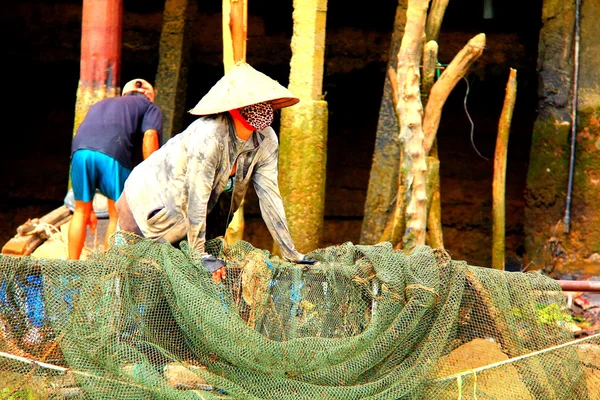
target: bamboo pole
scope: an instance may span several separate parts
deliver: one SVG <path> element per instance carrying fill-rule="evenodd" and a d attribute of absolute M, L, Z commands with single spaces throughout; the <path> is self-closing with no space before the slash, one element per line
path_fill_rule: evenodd
<path fill-rule="evenodd" d="M 493 189 L 493 235 L 492 258 L 492 268 L 500 270 L 504 270 L 505 260 L 505 197 L 506 175 L 507 153 L 508 142 L 512 117 L 516 99 L 517 85 L 517 74 L 516 70 L 511 68 L 506 88 L 504 104 L 500 118 L 496 143 L 494 166 Z"/>
<path fill-rule="evenodd" d="M 423 127 L 425 138 L 425 154 L 428 155 L 431 149 L 436 136 L 440 121 L 443 106 L 447 98 L 460 79 L 464 77 L 473 63 L 480 57 L 484 49 L 486 41 L 486 35 L 482 33 L 472 38 L 468 43 L 454 58 L 444 71 L 438 80 L 433 86 L 424 112 Z"/>
<path fill-rule="evenodd" d="M 223 0 L 222 7 L 223 47 L 223 61 L 225 73 L 229 71 L 236 62 L 246 60 L 247 24 L 247 8 L 248 4 L 247 0 Z M 226 242 L 230 245 L 243 239 L 245 225 L 244 212 L 244 201 L 243 199 L 237 211 L 236 210 L 228 227 L 225 236 Z"/>
<path fill-rule="evenodd" d="M 426 154 L 424 150 L 424 135 L 422 122 L 423 110 L 420 95 L 420 64 L 422 56 L 425 33 L 425 23 L 429 4 L 429 0 L 410 0 L 407 12 L 407 23 L 398 55 L 397 77 L 398 91 L 397 113 L 399 117 L 399 135 L 402 156 L 400 174 L 405 174 L 404 182 L 407 190 L 406 221 L 406 232 L 403 239 L 403 246 L 405 251 L 409 251 L 415 246 L 425 244 L 426 230 L 427 201 L 426 190 Z"/>

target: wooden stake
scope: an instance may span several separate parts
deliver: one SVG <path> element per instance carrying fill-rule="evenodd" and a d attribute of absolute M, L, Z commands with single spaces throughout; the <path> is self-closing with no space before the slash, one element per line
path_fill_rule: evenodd
<path fill-rule="evenodd" d="M 237 61 L 246 61 L 247 21 L 247 0 L 223 0 L 222 7 L 223 45 L 223 59 L 225 74 Z M 245 225 L 244 212 L 244 199 L 234 214 L 232 220 L 227 229 L 225 236 L 227 243 L 230 245 L 243 239 Z"/>
<path fill-rule="evenodd" d="M 405 251 L 409 251 L 417 245 L 425 245 L 427 207 L 426 184 L 426 163 L 424 149 L 424 136 L 422 123 L 423 111 L 420 95 L 420 63 L 422 58 L 425 24 L 429 4 L 429 0 L 410 0 L 407 12 L 407 22 L 398 57 L 397 76 L 398 90 L 397 113 L 399 117 L 399 137 L 401 145 L 402 160 L 400 166 L 400 173 L 405 175 L 404 180 L 406 188 L 406 232 L 403 239 L 403 246 Z"/>
<path fill-rule="evenodd" d="M 428 15 L 426 27 L 426 41 L 438 41 L 438 37 L 443 19 L 449 0 L 433 0 L 431 4 L 430 10 Z"/>
<path fill-rule="evenodd" d="M 439 79 L 433 86 L 424 112 L 423 125 L 423 129 L 425 137 L 425 154 L 428 155 L 431 149 L 436 136 L 440 121 L 443 106 L 447 98 L 460 79 L 464 77 L 473 63 L 480 57 L 485 46 L 486 40 L 485 34 L 481 33 L 470 40 L 466 46 L 457 54 L 442 74 Z"/>
<path fill-rule="evenodd" d="M 516 78 L 517 74 L 516 70 L 511 68 L 507 85 L 504 103 L 499 123 L 496 144 L 494 166 L 493 191 L 493 233 L 492 266 L 495 269 L 504 270 L 505 258 L 505 197 L 506 175 L 507 153 L 508 140 L 513 112 L 516 99 L 517 83 Z"/>
<path fill-rule="evenodd" d="M 247 25 L 247 0 L 223 0 L 222 5 L 223 48 L 223 61 L 226 73 L 237 61 L 246 61 Z"/>
<path fill-rule="evenodd" d="M 439 160 L 436 143 L 435 140 L 427 160 L 428 166 L 428 191 L 431 186 L 432 193 L 428 192 L 427 231 L 427 236 L 426 243 L 435 248 L 443 248 L 443 238 L 441 216 L 441 196 L 440 191 Z M 425 45 L 423 55 L 423 74 L 421 86 L 421 96 L 423 104 L 427 104 L 430 92 L 435 80 L 435 74 L 437 65 L 438 45 L 435 40 L 430 40 Z M 434 163 L 433 159 L 437 161 L 437 168 L 433 174 L 429 172 L 430 169 L 429 164 Z"/>

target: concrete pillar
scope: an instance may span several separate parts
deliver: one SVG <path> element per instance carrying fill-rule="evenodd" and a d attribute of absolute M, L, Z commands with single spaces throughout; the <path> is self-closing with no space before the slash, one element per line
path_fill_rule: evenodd
<path fill-rule="evenodd" d="M 282 110 L 279 160 L 280 172 L 279 183 L 290 231 L 297 249 L 301 252 L 307 252 L 319 247 L 322 239 L 325 196 L 327 125 L 328 119 L 327 102 L 323 100 L 322 87 L 323 78 L 327 4 L 326 0 L 294 0 L 294 10 L 293 15 L 294 25 L 291 45 L 292 53 L 289 88 L 301 101 L 296 105 Z"/>
<path fill-rule="evenodd" d="M 179 0 L 166 0 L 165 5 L 159 51 L 159 61 L 155 84 L 156 94 L 155 103 L 163 111 L 163 143 L 183 130 L 183 117 L 186 112 L 186 98 L 190 40 L 189 35 L 197 7 L 197 1 Z"/>
<path fill-rule="evenodd" d="M 530 264 L 528 269 L 565 270 L 586 270 L 593 275 L 600 273 L 600 180 L 600 76 L 596 70 L 600 59 L 600 44 L 597 39 L 600 34 L 600 25 L 595 22 L 600 13 L 600 3 L 583 1 L 580 11 L 581 15 L 580 57 L 576 129 L 577 133 L 572 200 L 570 211 L 570 229 L 568 233 L 563 232 L 569 169 L 571 122 L 571 112 L 573 105 L 573 58 L 575 11 L 575 1 L 545 0 L 543 5 L 538 58 L 538 69 L 540 76 L 538 115 L 534 127 L 527 181 L 525 216 L 526 254 L 525 264 Z"/>

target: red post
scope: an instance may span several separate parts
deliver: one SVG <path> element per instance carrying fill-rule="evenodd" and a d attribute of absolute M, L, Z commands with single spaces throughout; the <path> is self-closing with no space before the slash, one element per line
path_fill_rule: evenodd
<path fill-rule="evenodd" d="M 119 87 L 121 63 L 122 19 L 122 0 L 83 0 L 82 23 L 81 51 L 80 60 L 80 79 L 77 94 L 74 133 L 85 116 L 89 107 L 96 102 L 104 98 L 117 96 L 120 91 Z"/>
<path fill-rule="evenodd" d="M 95 89 L 106 87 L 108 92 L 117 87 L 120 78 L 122 23 L 122 0 L 83 0 L 80 76 L 80 85 Z"/>

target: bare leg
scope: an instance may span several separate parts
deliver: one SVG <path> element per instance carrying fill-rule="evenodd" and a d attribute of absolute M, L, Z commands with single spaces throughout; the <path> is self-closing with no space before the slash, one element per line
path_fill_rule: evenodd
<path fill-rule="evenodd" d="M 85 202 L 76 200 L 74 213 L 70 223 L 68 235 L 68 259 L 77 260 L 79 259 L 85 242 L 87 226 L 90 222 L 90 218 L 92 211 L 92 202 Z"/>
<path fill-rule="evenodd" d="M 108 206 L 107 204 L 109 219 L 109 223 L 107 227 L 104 245 L 104 249 L 107 250 L 109 246 L 109 240 L 111 236 L 116 230 L 118 219 L 118 214 L 115 205 L 115 201 L 107 198 L 108 202 Z"/>

